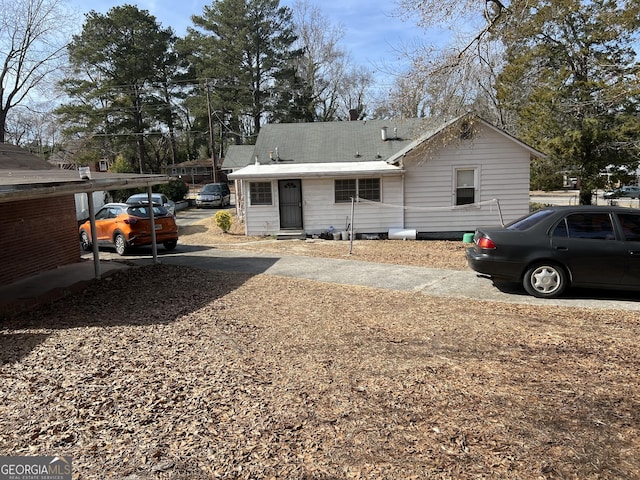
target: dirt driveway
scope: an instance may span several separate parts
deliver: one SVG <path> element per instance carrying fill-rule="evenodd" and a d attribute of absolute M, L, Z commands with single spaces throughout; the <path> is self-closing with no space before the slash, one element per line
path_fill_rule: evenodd
<path fill-rule="evenodd" d="M 0 451 L 8 455 L 72 455 L 76 479 L 225 479 L 574 478 L 640 478 L 640 358 L 637 342 L 640 326 L 637 313 L 615 310 L 523 305 L 457 299 L 267 275 L 215 272 L 167 264 L 126 269 L 106 281 L 92 284 L 80 295 L 0 324 Z"/>

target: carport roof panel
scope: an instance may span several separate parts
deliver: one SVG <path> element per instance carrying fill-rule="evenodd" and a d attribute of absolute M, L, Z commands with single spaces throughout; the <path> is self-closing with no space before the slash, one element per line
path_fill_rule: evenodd
<path fill-rule="evenodd" d="M 144 187 L 166 183 L 170 180 L 167 175 L 143 174 L 119 174 L 113 173 L 91 172 L 89 179 L 82 179 L 76 170 L 23 170 L 19 169 L 13 170 L 0 169 L 0 203 L 28 199 L 40 198 L 55 195 L 67 195 L 79 193 L 118 189 L 126 189 Z"/>

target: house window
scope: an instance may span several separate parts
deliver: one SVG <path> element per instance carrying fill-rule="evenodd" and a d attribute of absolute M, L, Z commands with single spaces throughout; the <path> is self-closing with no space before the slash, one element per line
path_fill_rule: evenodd
<path fill-rule="evenodd" d="M 381 200 L 380 187 L 380 178 L 373 178 L 369 179 L 358 179 L 358 197 L 369 201 L 378 202 Z"/>
<path fill-rule="evenodd" d="M 108 170 L 108 162 L 105 160 L 100 160 L 99 163 L 99 170 L 102 172 L 104 172 Z"/>
<path fill-rule="evenodd" d="M 475 193 L 476 173 L 475 169 L 458 169 L 455 174 L 456 182 L 456 198 L 455 205 L 466 205 L 475 203 Z"/>
<path fill-rule="evenodd" d="M 336 179 L 335 182 L 335 203 L 344 203 L 351 202 L 351 199 L 356 197 L 357 194 L 356 189 L 356 179 Z"/>
<path fill-rule="evenodd" d="M 172 167 L 171 170 L 171 175 L 174 176 L 178 175 L 178 169 L 174 167 Z"/>
<path fill-rule="evenodd" d="M 250 182 L 250 199 L 251 205 L 272 205 L 272 199 L 271 182 Z"/>
<path fill-rule="evenodd" d="M 345 179 L 335 180 L 335 203 L 348 203 L 352 201 L 352 198 L 360 198 L 365 200 L 379 202 L 381 198 L 380 178 L 371 178 L 367 179 Z"/>

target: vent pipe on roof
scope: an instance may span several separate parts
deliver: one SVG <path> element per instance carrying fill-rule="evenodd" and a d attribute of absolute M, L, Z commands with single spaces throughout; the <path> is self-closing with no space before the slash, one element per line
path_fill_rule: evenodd
<path fill-rule="evenodd" d="M 386 141 L 388 140 L 387 131 L 388 127 L 385 126 L 381 128 L 381 135 L 382 141 Z"/>

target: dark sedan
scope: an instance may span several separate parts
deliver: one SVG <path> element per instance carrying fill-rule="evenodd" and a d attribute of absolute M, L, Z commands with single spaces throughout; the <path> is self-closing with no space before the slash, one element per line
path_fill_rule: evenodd
<path fill-rule="evenodd" d="M 625 290 L 640 290 L 640 210 L 609 206 L 545 207 L 503 227 L 477 228 L 474 237 L 474 245 L 466 250 L 467 261 L 472 269 L 494 279 L 521 283 L 529 294 L 542 298 L 554 298 L 560 296 L 568 286 Z"/>

